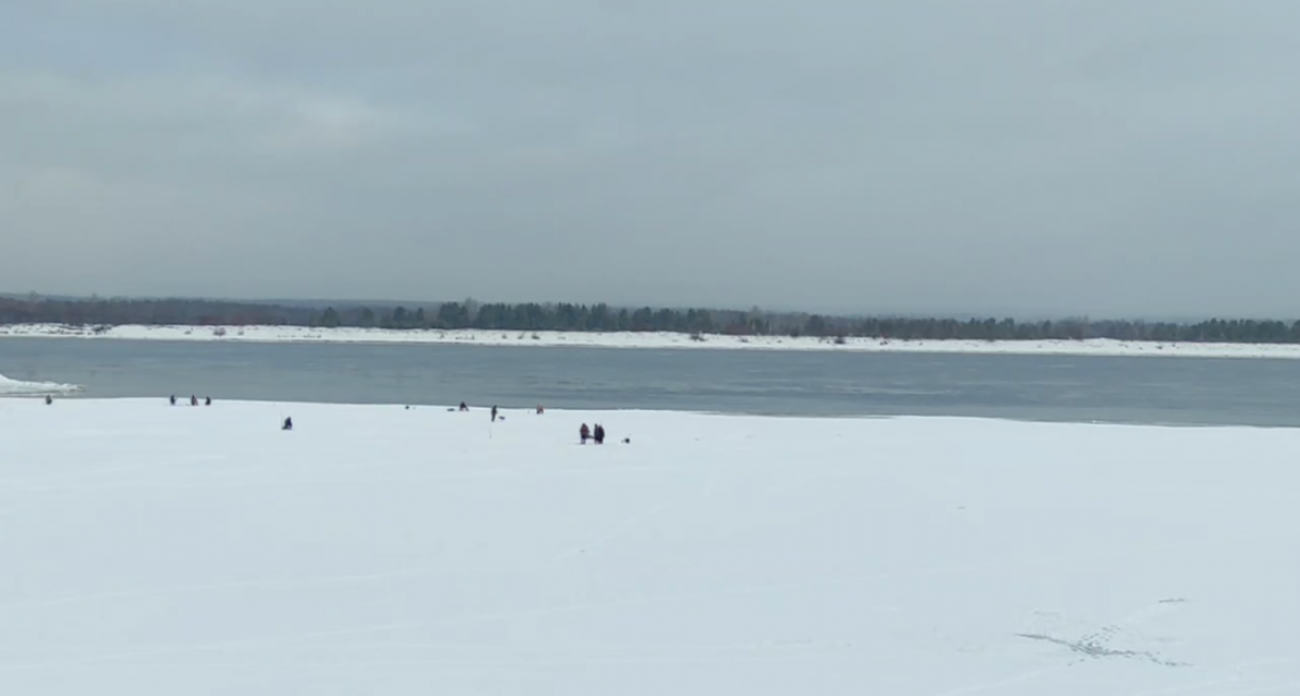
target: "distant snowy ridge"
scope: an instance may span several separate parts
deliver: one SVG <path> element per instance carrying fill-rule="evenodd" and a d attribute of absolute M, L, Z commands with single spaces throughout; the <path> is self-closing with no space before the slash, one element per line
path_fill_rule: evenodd
<path fill-rule="evenodd" d="M 69 393 L 81 391 L 82 387 L 78 385 L 56 383 L 52 382 L 37 382 L 13 380 L 0 373 L 0 396 L 27 395 L 39 395 Z"/>
<path fill-rule="evenodd" d="M 505 346 L 621 348 L 628 349 L 695 349 L 869 352 L 1127 356 L 1300 359 L 1300 344 L 1188 343 L 1170 343 L 1092 339 L 1079 341 L 1061 340 L 989 341 L 961 340 L 889 340 L 874 338 L 846 338 L 841 341 L 814 337 L 706 335 L 697 337 L 678 333 L 497 331 L 489 330 L 407 330 L 278 326 L 151 326 L 133 325 L 98 328 L 49 324 L 0 325 L 0 337 L 24 337 L 190 341 L 236 341 L 262 343 L 371 343 Z"/>

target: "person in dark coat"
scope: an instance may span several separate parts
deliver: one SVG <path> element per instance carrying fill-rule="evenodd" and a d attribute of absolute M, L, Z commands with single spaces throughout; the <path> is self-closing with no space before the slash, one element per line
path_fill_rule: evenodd
<path fill-rule="evenodd" d="M 498 415 L 498 407 L 494 404 L 491 409 L 491 418 L 492 422 L 496 422 Z"/>
<path fill-rule="evenodd" d="M 46 405 L 50 405 L 54 402 L 51 395 L 46 395 L 45 397 L 45 401 Z"/>
<path fill-rule="evenodd" d="M 171 406 L 175 406 L 177 402 L 176 396 L 171 394 L 170 399 L 170 404 Z"/>
<path fill-rule="evenodd" d="M 593 437 L 596 444 L 603 444 L 605 437 L 605 430 L 601 424 L 595 425 Z"/>
<path fill-rule="evenodd" d="M 284 421 L 282 426 L 282 430 L 289 431 L 293 429 L 293 423 L 291 417 L 286 417 Z"/>
<path fill-rule="evenodd" d="M 581 444 L 585 445 L 587 441 L 591 436 L 591 432 L 587 424 L 583 423 L 580 428 L 580 440 Z"/>
<path fill-rule="evenodd" d="M 197 406 L 198 404 L 197 396 L 193 395 L 191 397 L 191 402 L 190 402 L 192 406 Z"/>
<path fill-rule="evenodd" d="M 210 396 L 206 397 L 205 398 L 205 406 L 211 406 L 212 404 L 212 400 Z"/>
<path fill-rule="evenodd" d="M 459 411 L 464 412 L 470 411 L 469 410 L 469 408 L 465 402 L 461 402 L 459 405 Z"/>

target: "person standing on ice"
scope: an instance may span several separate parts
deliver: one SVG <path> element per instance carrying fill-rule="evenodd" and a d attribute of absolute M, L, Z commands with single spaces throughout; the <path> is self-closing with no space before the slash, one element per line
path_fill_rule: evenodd
<path fill-rule="evenodd" d="M 291 417 L 286 417 L 284 421 L 282 426 L 282 430 L 289 431 L 293 429 L 293 423 Z"/>
<path fill-rule="evenodd" d="M 212 400 L 210 396 L 206 397 L 205 398 L 205 406 L 211 406 L 212 404 Z"/>
<path fill-rule="evenodd" d="M 192 394 L 190 404 L 191 402 L 191 406 L 196 406 L 198 405 L 198 401 L 196 396 Z"/>
<path fill-rule="evenodd" d="M 170 404 L 171 406 L 175 406 L 177 402 L 176 396 L 171 394 L 170 399 Z"/>
<path fill-rule="evenodd" d="M 498 407 L 494 404 L 491 409 L 491 418 L 492 422 L 496 422 L 498 415 Z"/>
<path fill-rule="evenodd" d="M 587 424 L 583 423 L 580 428 L 580 440 L 581 444 L 585 445 L 590 437 L 591 433 L 589 428 Z"/>
<path fill-rule="evenodd" d="M 603 444 L 605 437 L 605 431 L 602 425 L 596 424 L 594 429 L 594 433 L 593 438 L 596 444 Z"/>

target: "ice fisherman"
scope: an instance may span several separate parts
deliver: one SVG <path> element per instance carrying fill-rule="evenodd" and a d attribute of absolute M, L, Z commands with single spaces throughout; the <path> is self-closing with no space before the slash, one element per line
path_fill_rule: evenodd
<path fill-rule="evenodd" d="M 293 423 L 291 417 L 286 417 L 284 421 L 282 426 L 282 430 L 289 431 L 293 429 Z"/>
<path fill-rule="evenodd" d="M 605 437 L 605 430 L 602 425 L 596 424 L 594 429 L 593 438 L 596 444 L 603 444 Z"/>
<path fill-rule="evenodd" d="M 586 444 L 588 439 L 591 437 L 591 432 L 587 424 L 583 423 L 580 428 L 580 438 L 581 444 Z"/>
<path fill-rule="evenodd" d="M 496 421 L 498 417 L 498 407 L 494 404 L 491 409 L 491 418 L 492 422 Z"/>

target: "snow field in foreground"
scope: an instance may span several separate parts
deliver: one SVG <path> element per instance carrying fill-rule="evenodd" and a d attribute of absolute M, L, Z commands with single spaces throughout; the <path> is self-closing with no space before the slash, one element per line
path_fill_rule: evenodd
<path fill-rule="evenodd" d="M 163 400 L 0 400 L 0 693 L 13 694 L 697 694 L 1028 694 L 1133 696 L 1292 693 L 1300 691 L 1300 517 L 1297 431 L 1042 424 L 952 419 L 813 420 L 656 413 L 505 412 L 506 420 L 491 426 L 486 410 L 238 403 L 169 407 Z M 605 446 L 575 444 L 583 421 L 608 427 Z M 296 421 L 292 433 L 277 429 L 286 414 Z"/>

